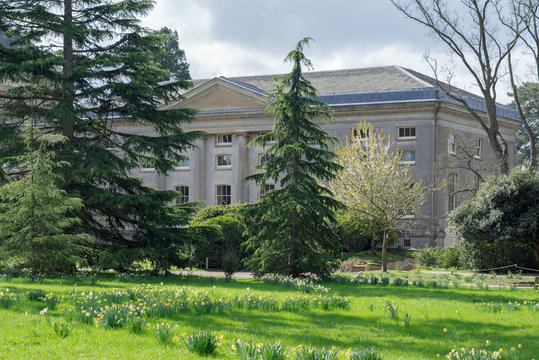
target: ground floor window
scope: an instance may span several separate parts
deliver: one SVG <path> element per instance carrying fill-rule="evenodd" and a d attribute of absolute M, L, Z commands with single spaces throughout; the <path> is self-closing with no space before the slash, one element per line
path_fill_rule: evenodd
<path fill-rule="evenodd" d="M 176 204 L 180 204 L 184 203 L 189 202 L 189 186 L 175 186 L 174 190 L 177 192 L 179 192 L 181 194 L 180 196 L 176 198 Z"/>
<path fill-rule="evenodd" d="M 261 199 L 266 195 L 268 191 L 275 189 L 275 185 L 273 184 L 264 184 L 264 185 L 260 187 L 259 194 L 259 198 Z"/>
<path fill-rule="evenodd" d="M 231 186 L 229 185 L 217 185 L 216 190 L 216 205 L 227 205 L 231 204 Z"/>

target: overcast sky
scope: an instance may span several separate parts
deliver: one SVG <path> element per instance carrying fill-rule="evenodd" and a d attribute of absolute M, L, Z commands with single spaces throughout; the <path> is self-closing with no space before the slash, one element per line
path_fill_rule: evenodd
<path fill-rule="evenodd" d="M 422 57 L 426 49 L 444 65 L 451 66 L 451 60 L 445 52 L 445 48 L 429 35 L 427 29 L 407 19 L 387 0 L 156 0 L 156 6 L 152 13 L 143 20 L 144 25 L 156 29 L 166 26 L 179 32 L 180 48 L 185 50 L 192 78 L 196 79 L 220 76 L 261 75 L 287 72 L 291 67 L 283 63 L 283 59 L 301 38 L 309 36 L 315 40 L 305 52 L 312 62 L 315 70 L 329 70 L 387 65 L 401 65 L 432 76 L 432 72 Z M 454 83 L 462 88 L 477 93 L 471 79 L 463 69 L 457 69 Z M 507 86 L 503 83 L 503 89 L 499 89 L 499 102 L 505 103 L 509 100 L 505 95 Z"/>

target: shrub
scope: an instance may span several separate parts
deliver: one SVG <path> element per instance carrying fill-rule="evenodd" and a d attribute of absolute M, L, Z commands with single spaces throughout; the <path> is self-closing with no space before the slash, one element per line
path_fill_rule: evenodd
<path fill-rule="evenodd" d="M 461 247 L 456 244 L 452 245 L 452 246 L 442 249 L 439 256 L 438 261 L 438 265 L 445 269 L 454 268 L 460 268 Z"/>
<path fill-rule="evenodd" d="M 514 170 L 508 174 L 488 178 L 480 187 L 476 195 L 471 201 L 465 202 L 449 214 L 450 229 L 460 241 L 463 247 L 463 255 L 467 256 L 464 261 L 468 267 L 483 269 L 514 264 L 526 267 L 530 255 L 535 256 L 535 263 L 533 267 L 539 267 L 539 204 L 536 200 L 539 196 L 539 171 L 530 171 Z"/>
<path fill-rule="evenodd" d="M 222 269 L 227 277 L 233 276 L 232 275 L 232 274 L 241 269 L 241 261 L 240 257 L 236 251 L 229 249 L 223 254 L 222 263 Z"/>
<path fill-rule="evenodd" d="M 515 264 L 525 267 L 532 268 L 536 267 L 533 255 L 526 246 L 520 245 L 508 240 L 502 240 L 494 242 L 483 241 L 473 242 L 461 241 L 460 245 L 461 251 L 460 261 L 462 268 L 469 269 L 487 269 Z"/>
<path fill-rule="evenodd" d="M 195 256 L 198 262 L 205 264 L 207 256 L 209 268 L 222 268 L 223 270 L 226 265 L 229 271 L 232 265 L 234 271 L 239 270 L 241 263 L 248 254 L 242 249 L 241 245 L 245 240 L 243 234 L 245 231 L 245 219 L 237 213 L 241 205 L 207 207 L 199 211 L 191 223 L 192 227 L 212 227 L 218 229 L 218 232 L 213 231 L 202 234 L 203 240 L 197 247 L 195 252 Z M 240 264 L 234 259 L 230 257 L 234 252 Z M 225 260 L 225 255 L 230 252 L 229 256 Z"/>
<path fill-rule="evenodd" d="M 417 259 L 420 265 L 427 268 L 431 268 L 439 264 L 439 259 L 444 248 L 438 247 L 432 247 L 430 248 L 425 248 L 417 250 L 414 255 Z"/>

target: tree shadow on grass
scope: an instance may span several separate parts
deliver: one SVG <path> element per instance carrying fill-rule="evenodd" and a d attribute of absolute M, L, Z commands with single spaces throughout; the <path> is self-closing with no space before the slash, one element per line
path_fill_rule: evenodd
<path fill-rule="evenodd" d="M 344 286 L 342 285 L 334 288 L 334 293 L 338 295 L 354 298 L 361 297 L 385 297 L 389 295 L 400 298 L 411 299 L 428 299 L 445 301 L 454 300 L 471 303 L 484 302 L 496 302 L 505 303 L 509 302 L 522 301 L 522 297 L 518 297 L 500 293 L 495 290 L 481 291 L 476 289 L 454 288 L 424 288 L 408 286 L 407 287 L 387 286 L 376 286 L 352 285 Z"/>

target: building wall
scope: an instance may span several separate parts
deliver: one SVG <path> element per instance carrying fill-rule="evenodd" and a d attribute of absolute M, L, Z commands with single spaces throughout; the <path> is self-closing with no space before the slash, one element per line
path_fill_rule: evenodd
<path fill-rule="evenodd" d="M 448 207 L 447 178 L 448 172 L 456 172 L 459 181 L 469 181 L 470 172 L 464 169 L 444 170 L 442 159 L 450 157 L 448 150 L 448 134 L 455 134 L 467 141 L 482 139 L 481 160 L 472 160 L 472 166 L 480 169 L 483 174 L 491 173 L 496 166 L 484 132 L 476 122 L 460 110 L 456 111 L 453 106 L 446 107 L 436 102 L 414 104 L 376 104 L 335 107 L 335 123 L 321 126 L 331 135 L 336 136 L 343 144 L 360 121 L 366 121 L 390 134 L 399 150 L 414 150 L 416 161 L 411 167 L 417 179 L 437 190 L 427 196 L 427 200 L 420 210 L 418 215 L 427 219 L 420 222 L 413 228 L 406 231 L 403 236 L 410 240 L 411 247 L 426 247 L 440 245 L 449 246 L 453 241 L 453 237 L 445 229 L 447 224 L 446 215 Z M 261 109 L 251 111 L 251 115 L 236 115 L 234 110 L 216 115 L 205 113 L 196 123 L 186 126 L 186 130 L 194 129 L 206 131 L 207 136 L 197 141 L 196 147 L 185 154 L 190 158 L 189 170 L 175 170 L 164 176 L 160 176 L 154 171 L 140 170 L 132 173 L 142 177 L 147 185 L 162 189 L 173 190 L 175 185 L 185 185 L 190 187 L 190 200 L 204 200 L 210 205 L 216 205 L 216 185 L 231 185 L 231 203 L 246 202 L 256 202 L 259 198 L 259 188 L 254 184 L 246 184 L 244 180 L 246 176 L 255 173 L 253 168 L 259 161 L 259 156 L 264 150 L 259 147 L 247 145 L 263 131 L 271 131 L 273 124 L 273 119 Z M 416 127 L 416 139 L 398 139 L 398 127 Z M 216 166 L 217 155 L 232 155 L 232 164 L 230 168 L 223 169 Z M 224 146 L 217 144 L 216 138 L 220 134 L 232 134 L 232 144 Z M 514 130 L 508 128 L 504 134 L 510 146 L 514 148 Z M 471 193 L 457 194 L 457 204 L 471 197 Z M 126 130 L 148 133 L 149 129 L 137 128 Z M 513 165 L 514 151 L 510 158 Z"/>

